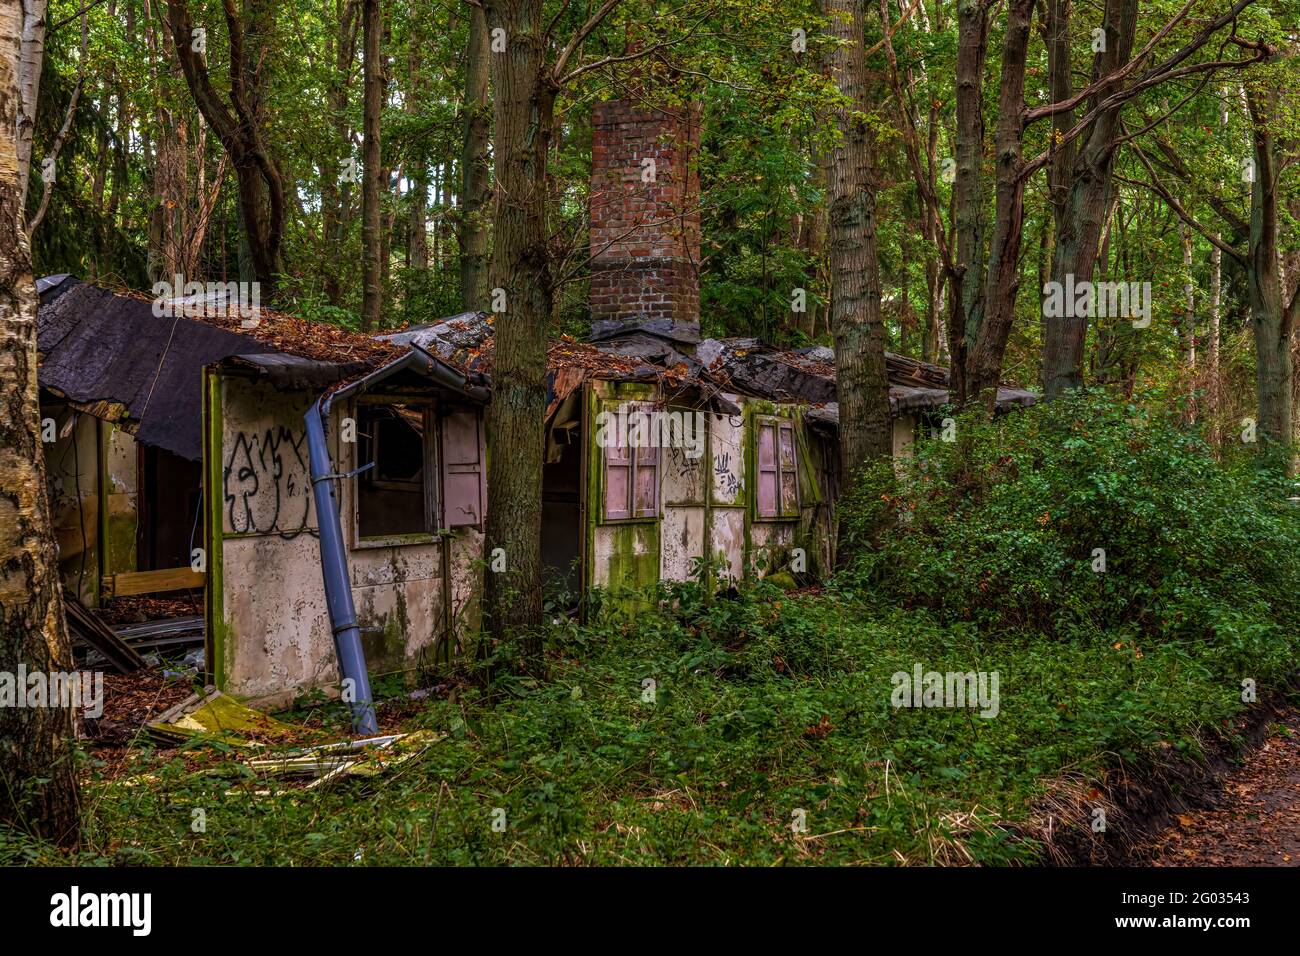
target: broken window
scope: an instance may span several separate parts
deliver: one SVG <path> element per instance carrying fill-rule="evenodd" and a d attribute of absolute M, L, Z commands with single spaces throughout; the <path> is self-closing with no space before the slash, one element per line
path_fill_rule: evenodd
<path fill-rule="evenodd" d="M 780 418 L 761 417 L 756 420 L 755 437 L 756 470 L 755 512 L 758 519 L 775 520 L 793 519 L 799 517 L 799 495 L 797 469 L 796 441 L 793 422 Z"/>
<path fill-rule="evenodd" d="M 359 538 L 378 538 L 434 532 L 431 518 L 436 512 L 429 475 L 430 451 L 426 437 L 429 433 L 430 406 L 420 404 L 363 404 L 359 405 L 357 419 L 359 464 L 363 466 L 373 462 L 373 466 L 360 473 L 357 480 L 357 517 Z"/>
<path fill-rule="evenodd" d="M 606 520 L 620 520 L 658 517 L 659 493 L 659 455 L 658 440 L 647 427 L 638 428 L 612 427 L 605 430 L 605 503 L 604 516 Z M 638 404 L 628 407 L 627 419 L 638 413 L 646 413 L 651 409 L 649 405 Z M 640 435 L 642 440 L 630 440 L 629 435 Z"/>

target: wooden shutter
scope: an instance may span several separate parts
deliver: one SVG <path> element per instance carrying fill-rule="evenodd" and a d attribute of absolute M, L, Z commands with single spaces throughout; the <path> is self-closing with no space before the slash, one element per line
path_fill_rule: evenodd
<path fill-rule="evenodd" d="M 660 449 L 655 446 L 632 449 L 635 479 L 634 494 L 634 516 L 639 517 L 658 517 Z"/>
<path fill-rule="evenodd" d="M 778 463 L 780 483 L 780 514 L 784 517 L 797 517 L 799 513 L 799 496 L 794 424 L 788 421 L 781 421 L 778 425 Z"/>
<path fill-rule="evenodd" d="M 486 489 L 485 444 L 482 418 L 478 409 L 455 409 L 442 419 L 444 526 L 448 528 L 481 525 L 484 521 L 486 505 Z"/>
<path fill-rule="evenodd" d="M 757 423 L 756 436 L 757 450 L 756 487 L 756 511 L 759 518 L 779 518 L 780 472 L 777 451 L 777 430 L 775 421 L 761 420 Z"/>
<path fill-rule="evenodd" d="M 631 449 L 622 443 L 617 427 L 606 430 L 606 445 L 604 449 L 605 469 L 605 518 L 610 520 L 625 519 L 632 517 L 631 505 L 632 489 L 634 479 Z"/>
<path fill-rule="evenodd" d="M 611 427 L 606 432 L 607 444 L 604 450 L 605 472 L 605 507 L 604 516 L 606 520 L 622 520 L 636 518 L 655 518 L 659 515 L 660 451 L 657 446 L 635 447 L 631 445 L 630 436 L 636 431 L 649 441 L 654 441 L 654 428 L 637 430 L 629 421 L 628 436 L 619 436 L 617 428 Z M 647 403 L 630 403 L 623 408 L 628 417 L 637 412 L 648 413 L 654 410 Z"/>

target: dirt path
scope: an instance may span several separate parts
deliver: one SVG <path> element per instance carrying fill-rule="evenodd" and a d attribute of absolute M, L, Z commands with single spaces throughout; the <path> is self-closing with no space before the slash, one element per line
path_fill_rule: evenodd
<path fill-rule="evenodd" d="M 1189 810 L 1177 816 L 1174 825 L 1156 837 L 1146 852 L 1150 866 L 1179 866 L 1235 865 L 1246 866 L 1300 866 L 1300 712 L 1293 711 L 1282 725 L 1282 731 L 1272 735 L 1226 778 L 1213 808 Z"/>

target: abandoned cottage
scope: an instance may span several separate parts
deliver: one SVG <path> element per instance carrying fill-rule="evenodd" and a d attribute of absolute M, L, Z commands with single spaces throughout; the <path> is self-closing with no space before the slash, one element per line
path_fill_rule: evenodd
<path fill-rule="evenodd" d="M 328 591 L 332 566 L 341 569 L 369 674 L 413 673 L 456 654 L 475 627 L 483 572 L 487 467 L 483 408 L 491 399 L 492 319 L 472 312 L 373 337 L 264 310 L 254 320 L 240 319 L 219 294 L 170 301 L 164 318 L 149 295 L 108 291 L 66 275 L 41 279 L 38 343 L 49 488 L 65 592 L 90 608 L 157 595 L 200 597 L 206 671 L 219 689 L 264 707 L 285 706 L 296 694 L 339 682 L 336 595 Z M 700 136 L 695 115 L 613 101 L 595 107 L 591 201 L 591 343 L 556 340 L 549 346 L 542 540 L 548 580 L 570 595 L 688 578 L 702 559 L 719 560 L 735 578 L 784 567 L 797 546 L 814 576 L 833 564 L 836 411 L 832 357 L 829 349 L 780 350 L 755 341 L 702 339 L 699 329 L 699 186 L 689 158 Z M 948 401 L 946 370 L 893 355 L 888 357 L 895 454 L 904 454 L 923 418 Z M 664 413 L 672 440 L 646 443 L 626 437 L 654 412 Z M 1002 389 L 1000 406 L 1030 403 L 1033 393 Z M 654 183 L 638 173 L 646 156 L 657 163 Z M 331 502 L 337 520 L 321 522 L 321 500 Z"/>

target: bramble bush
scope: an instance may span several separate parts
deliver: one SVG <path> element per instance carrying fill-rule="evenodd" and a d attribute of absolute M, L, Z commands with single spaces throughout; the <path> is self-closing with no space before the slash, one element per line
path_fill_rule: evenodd
<path fill-rule="evenodd" d="M 1219 463 L 1193 429 L 1097 392 L 1088 392 L 991 420 L 974 411 L 957 418 L 957 441 L 918 441 L 914 457 L 872 472 L 855 493 L 845 519 L 848 533 L 862 545 L 841 585 L 868 592 L 884 601 L 931 610 L 944 622 L 969 621 L 987 632 L 1033 631 L 1057 638 L 1104 635 L 1117 641 L 1139 638 L 1209 640 L 1219 653 L 1255 661 L 1286 645 L 1280 638 L 1300 623 L 1300 512 L 1286 500 L 1295 487 L 1281 472 L 1244 453 Z"/>

